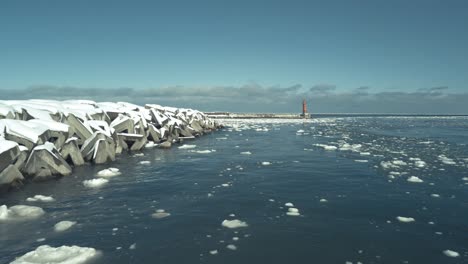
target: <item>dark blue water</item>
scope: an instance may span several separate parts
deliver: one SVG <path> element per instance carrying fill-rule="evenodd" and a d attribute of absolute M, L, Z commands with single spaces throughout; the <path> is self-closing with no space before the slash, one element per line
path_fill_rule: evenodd
<path fill-rule="evenodd" d="M 0 195 L 0 205 L 28 204 L 42 207 L 47 213 L 36 220 L 0 223 L 0 263 L 7 263 L 41 245 L 74 245 L 96 248 L 103 253 L 96 263 L 346 263 L 468 263 L 468 117 L 382 117 L 319 118 L 308 122 L 272 120 L 229 121 L 230 128 L 184 143 L 198 145 L 193 149 L 146 149 L 143 156 L 122 154 L 116 162 L 105 166 L 87 166 L 76 168 L 72 176 L 53 181 L 29 184 L 18 191 Z M 122 175 L 111 178 L 108 184 L 99 189 L 85 188 L 81 181 L 94 178 L 97 172 L 108 167 L 120 168 Z M 57 200 L 51 203 L 25 202 L 26 198 L 37 194 L 50 195 Z M 220 225 L 224 219 L 238 219 L 247 223 L 248 227 L 229 229 Z M 62 220 L 76 221 L 77 225 L 64 232 L 54 232 L 53 225 Z M 172 215 L 161 220 L 151 216 L 157 209 L 164 209 Z M 286 215 L 288 201 L 299 210 L 300 216 Z M 396 216 L 412 217 L 416 221 L 408 223 L 397 221 Z M 447 249 L 458 252 L 460 257 L 448 257 L 442 252 Z M 418 177 L 422 182 L 408 182 L 410 176 Z M 205 154 L 194 152 L 199 150 L 216 150 Z M 236 250 L 228 249 L 226 245 L 236 245 Z M 239 154 L 248 150 L 252 155 Z M 355 146 L 351 151 L 345 146 Z M 151 164 L 139 164 L 147 160 Z M 209 254 L 216 249 L 218 254 Z M 135 249 L 128 248 L 135 243 Z"/>

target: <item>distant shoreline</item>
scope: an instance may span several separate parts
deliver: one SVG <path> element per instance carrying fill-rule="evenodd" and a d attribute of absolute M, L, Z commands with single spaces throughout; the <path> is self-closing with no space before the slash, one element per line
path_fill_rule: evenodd
<path fill-rule="evenodd" d="M 376 113 L 326 113 L 308 114 L 311 116 L 309 118 L 305 118 L 300 114 L 276 113 L 240 113 L 218 112 L 204 112 L 208 117 L 216 119 L 258 119 L 262 118 L 283 119 L 303 119 L 316 118 L 339 117 L 468 117 L 468 114 L 423 114 L 401 113 L 382 113 L 384 114 Z"/>

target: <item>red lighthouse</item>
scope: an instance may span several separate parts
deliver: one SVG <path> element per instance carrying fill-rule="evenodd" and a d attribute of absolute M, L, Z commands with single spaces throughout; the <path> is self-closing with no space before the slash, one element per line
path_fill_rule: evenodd
<path fill-rule="evenodd" d="M 303 99 L 302 106 L 302 115 L 300 115 L 304 118 L 310 118 L 310 117 L 307 111 L 307 104 L 305 99 Z"/>

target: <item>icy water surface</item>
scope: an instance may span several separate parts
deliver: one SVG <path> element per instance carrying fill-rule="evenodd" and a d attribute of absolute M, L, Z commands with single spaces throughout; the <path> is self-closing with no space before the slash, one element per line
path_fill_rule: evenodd
<path fill-rule="evenodd" d="M 0 222 L 0 263 L 7 263 L 41 245 L 75 245 L 98 249 L 102 255 L 93 263 L 397 263 L 468 263 L 468 117 L 354 117 L 316 119 L 305 122 L 281 120 L 229 120 L 230 128 L 184 143 L 197 146 L 174 147 L 170 150 L 146 149 L 142 155 L 121 155 L 116 162 L 102 166 L 87 166 L 76 168 L 72 176 L 49 182 L 29 184 L 18 191 L 0 195 L 0 203 L 9 206 L 20 204 L 41 206 L 46 214 L 34 220 Z M 85 187 L 82 181 L 96 178 L 97 172 L 110 167 L 118 168 L 122 172 L 98 188 Z M 64 220 L 77 222 L 67 230 L 60 232 L 54 231 L 54 224 Z M 52 196 L 55 202 L 30 202 L 25 200 L 38 194 Z"/>

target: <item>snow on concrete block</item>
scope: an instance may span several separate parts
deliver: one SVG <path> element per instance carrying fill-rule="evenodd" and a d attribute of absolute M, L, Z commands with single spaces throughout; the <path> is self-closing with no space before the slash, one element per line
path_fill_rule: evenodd
<path fill-rule="evenodd" d="M 84 164 L 84 160 L 80 150 L 78 146 L 77 138 L 69 138 L 65 143 L 60 150 L 60 153 L 63 158 L 68 162 L 66 163 L 76 166 L 80 166 Z"/>
<path fill-rule="evenodd" d="M 72 171 L 71 167 L 68 164 L 62 157 L 53 144 L 49 142 L 44 143 L 46 144 L 35 147 L 32 151 L 27 161 L 23 170 L 25 174 L 38 177 L 47 177 L 53 175 L 69 175 Z"/>

